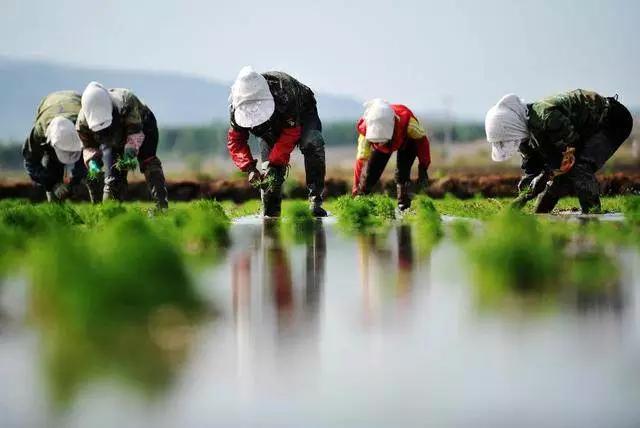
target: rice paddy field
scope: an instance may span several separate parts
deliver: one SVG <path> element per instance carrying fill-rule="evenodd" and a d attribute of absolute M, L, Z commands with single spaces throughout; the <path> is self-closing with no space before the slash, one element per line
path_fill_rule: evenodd
<path fill-rule="evenodd" d="M 260 218 L 258 201 L 243 203 L 204 201 L 172 204 L 168 212 L 157 212 L 148 204 L 35 204 L 19 200 L 0 200 L 0 427 L 45 426 L 173 427 L 178 426 L 415 426 L 418 420 L 421 426 L 639 426 L 640 415 L 640 196 L 604 197 L 605 216 L 580 216 L 576 199 L 564 199 L 553 215 L 539 216 L 510 209 L 510 199 L 415 198 L 409 212 L 399 215 L 392 199 L 380 195 L 363 198 L 340 197 L 325 204 L 332 215 L 322 220 L 311 217 L 305 201 L 285 200 L 282 220 Z"/>

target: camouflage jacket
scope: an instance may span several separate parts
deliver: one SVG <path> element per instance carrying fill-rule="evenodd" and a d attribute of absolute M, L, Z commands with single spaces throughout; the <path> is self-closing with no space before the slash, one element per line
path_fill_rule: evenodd
<path fill-rule="evenodd" d="M 22 152 L 26 163 L 39 164 L 46 153 L 55 157 L 53 148 L 47 143 L 46 132 L 47 128 L 52 120 L 58 116 L 62 116 L 76 123 L 81 107 L 80 102 L 81 98 L 79 94 L 73 91 L 58 91 L 50 94 L 43 99 L 39 105 L 37 111 L 34 125 L 23 146 Z"/>
<path fill-rule="evenodd" d="M 93 148 L 97 149 L 102 145 L 106 145 L 107 147 L 119 149 L 124 147 L 127 136 L 138 133 L 143 131 L 143 126 L 149 111 L 148 107 L 128 89 L 117 88 L 108 90 L 113 103 L 113 120 L 111 125 L 106 129 L 98 132 L 94 132 L 89 128 L 85 117 L 81 110 L 76 124 L 76 128 L 83 144 L 84 148 Z"/>
<path fill-rule="evenodd" d="M 538 173 L 544 169 L 557 169 L 562 161 L 562 154 L 567 147 L 575 147 L 578 156 L 585 140 L 598 131 L 602 126 L 608 112 L 609 100 L 593 92 L 579 89 L 569 92 L 556 95 L 528 105 L 528 124 L 531 134 L 531 138 L 520 146 L 523 159 L 522 167 L 526 174 Z"/>
<path fill-rule="evenodd" d="M 285 73 L 279 72 L 267 72 L 262 74 L 266 78 L 270 91 L 274 98 L 275 104 L 275 111 L 271 118 L 265 123 L 250 129 L 250 132 L 257 137 L 266 141 L 269 145 L 273 145 L 280 135 L 283 129 L 301 126 L 305 115 L 313 111 L 316 106 L 316 101 L 312 90 L 294 78 Z M 231 119 L 230 117 L 231 128 L 238 131 L 247 130 L 238 125 L 235 121 L 234 116 L 235 110 L 231 108 Z"/>

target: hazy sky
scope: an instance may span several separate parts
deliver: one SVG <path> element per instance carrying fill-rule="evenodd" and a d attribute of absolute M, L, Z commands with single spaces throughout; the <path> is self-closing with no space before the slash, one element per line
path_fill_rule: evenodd
<path fill-rule="evenodd" d="M 440 110 L 448 97 L 457 116 L 482 117 L 487 108 L 505 93 L 516 92 L 528 100 L 580 86 L 608 94 L 619 92 L 626 103 L 640 107 L 640 0 L 541 0 L 524 2 L 515 0 L 365 1 L 329 0 L 314 1 L 166 1 L 105 0 L 99 1 L 0 0 L 0 54 L 47 59 L 65 63 L 116 68 L 177 71 L 230 82 L 243 65 L 251 64 L 258 70 L 277 69 L 289 72 L 317 91 L 351 95 L 361 99 L 380 97 L 407 104 L 418 111 Z"/>

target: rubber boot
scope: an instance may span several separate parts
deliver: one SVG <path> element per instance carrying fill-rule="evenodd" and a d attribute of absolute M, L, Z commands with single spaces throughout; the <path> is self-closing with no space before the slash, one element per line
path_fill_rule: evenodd
<path fill-rule="evenodd" d="M 267 170 L 266 174 L 274 177 L 269 188 L 261 190 L 262 206 L 262 214 L 266 217 L 280 217 L 281 213 L 282 191 L 282 186 L 284 179 L 286 168 L 284 167 L 269 166 Z"/>
<path fill-rule="evenodd" d="M 411 204 L 411 199 L 409 195 L 409 183 L 405 183 L 401 184 L 397 184 L 397 200 L 399 211 L 403 211 L 409 208 Z"/>
<path fill-rule="evenodd" d="M 281 192 L 267 191 L 263 190 L 261 191 L 262 205 L 262 215 L 266 217 L 280 217 L 281 213 L 281 207 L 282 197 Z"/>
<path fill-rule="evenodd" d="M 310 141 L 303 152 L 304 158 L 306 182 L 309 196 L 310 210 L 315 217 L 327 217 L 327 212 L 322 207 L 322 194 L 324 190 L 326 169 L 325 153 L 324 148 L 324 142 L 320 131 L 314 131 L 310 137 Z"/>
<path fill-rule="evenodd" d="M 158 209 L 168 209 L 168 195 L 165 178 L 160 160 L 155 158 L 145 165 L 144 173 L 148 188 L 152 198 L 155 202 Z"/>
<path fill-rule="evenodd" d="M 104 174 L 101 173 L 96 179 L 92 180 L 84 180 L 84 185 L 86 186 L 89 196 L 90 200 L 92 204 L 98 204 L 102 201 L 103 195 L 102 195 L 104 184 Z"/>
<path fill-rule="evenodd" d="M 538 197 L 535 208 L 535 213 L 542 214 L 550 213 L 557 204 L 560 198 L 560 197 L 547 189 Z"/>
<path fill-rule="evenodd" d="M 599 194 L 599 187 L 595 179 L 593 183 L 588 182 L 576 184 L 576 191 L 581 208 L 582 214 L 602 214 L 602 209 Z"/>
<path fill-rule="evenodd" d="M 548 181 L 544 189 L 536 201 L 535 213 L 550 213 L 554 208 L 562 197 L 566 196 L 569 194 L 572 187 L 572 180 L 566 175 L 554 177 L 551 181 Z"/>
<path fill-rule="evenodd" d="M 120 171 L 116 168 L 112 168 L 110 174 L 104 178 L 104 182 L 103 201 L 123 201 L 128 186 L 127 179 L 127 171 Z"/>
<path fill-rule="evenodd" d="M 310 210 L 313 216 L 316 217 L 326 217 L 328 214 L 326 210 L 322 207 L 322 198 L 317 198 L 311 197 L 309 198 L 310 206 Z"/>

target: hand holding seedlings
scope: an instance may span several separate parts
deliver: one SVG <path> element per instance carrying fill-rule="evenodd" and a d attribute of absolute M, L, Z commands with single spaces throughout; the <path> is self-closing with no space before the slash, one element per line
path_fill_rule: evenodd
<path fill-rule="evenodd" d="M 87 179 L 90 180 L 97 180 L 99 176 L 102 171 L 102 162 L 96 159 L 93 159 L 89 161 L 88 166 L 88 170 Z"/>
<path fill-rule="evenodd" d="M 512 207 L 520 209 L 524 207 L 526 203 L 534 199 L 545 190 L 548 182 L 552 177 L 553 173 L 552 175 L 549 171 L 543 171 L 531 181 L 527 188 L 520 192 L 519 196 L 511 203 Z"/>
<path fill-rule="evenodd" d="M 249 172 L 248 176 L 248 180 L 251 186 L 254 187 L 259 187 L 262 179 L 260 171 L 258 171 L 255 167 Z"/>
<path fill-rule="evenodd" d="M 125 151 L 125 155 L 116 162 L 115 167 L 116 168 L 121 171 L 127 171 L 135 169 L 138 165 L 136 157 L 129 152 Z"/>

